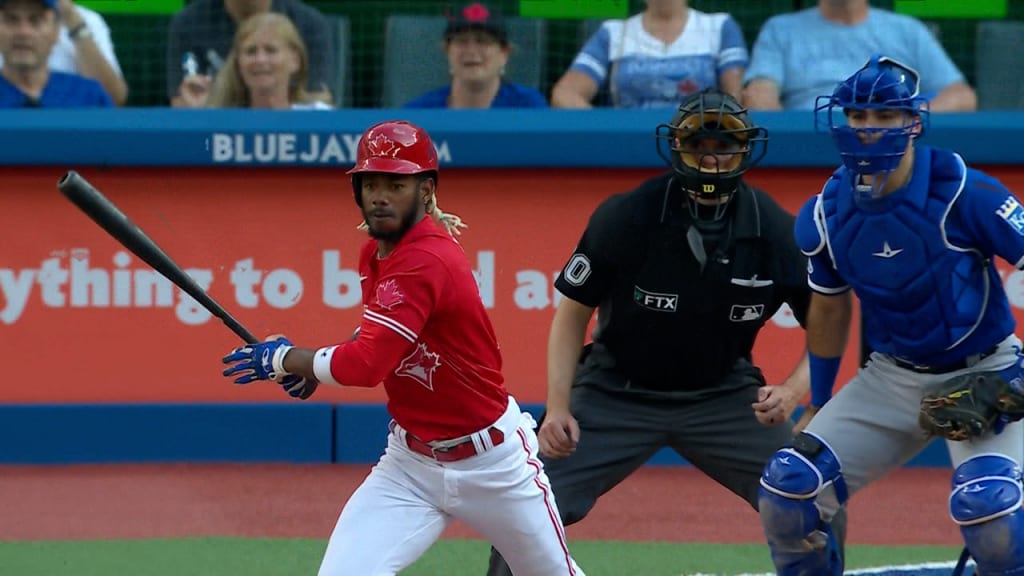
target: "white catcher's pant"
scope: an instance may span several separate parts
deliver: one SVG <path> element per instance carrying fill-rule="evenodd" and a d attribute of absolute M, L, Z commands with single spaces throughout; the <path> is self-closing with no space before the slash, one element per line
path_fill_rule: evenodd
<path fill-rule="evenodd" d="M 438 539 L 452 518 L 458 518 L 477 531 L 499 550 L 516 576 L 584 576 L 569 554 L 564 531 L 549 483 L 538 455 L 539 450 L 532 416 L 522 411 L 511 397 L 507 411 L 494 425 L 505 434 L 505 441 L 495 448 L 458 462 L 442 463 L 410 451 L 400 438 L 400 427 L 390 434 L 385 453 L 366 479 L 347 502 L 332 534 L 318 576 L 392 576 L 413 563 Z"/>

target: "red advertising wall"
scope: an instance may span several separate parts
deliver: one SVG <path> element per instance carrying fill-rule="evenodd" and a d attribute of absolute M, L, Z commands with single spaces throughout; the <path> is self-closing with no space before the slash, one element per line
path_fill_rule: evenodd
<path fill-rule="evenodd" d="M 224 402 L 279 401 L 283 398 L 277 387 L 265 383 L 239 387 L 221 376 L 221 357 L 240 342 L 230 331 L 108 236 L 55 191 L 60 170 L 1 169 L 0 248 L 0 361 L 6 370 L 0 397 L 2 403 L 169 402 Z M 365 234 L 355 229 L 361 219 L 342 171 L 322 169 L 84 169 L 80 170 L 249 329 L 260 336 L 283 332 L 299 345 L 316 347 L 347 338 L 360 321 L 357 259 Z M 451 170 L 440 175 L 439 204 L 470 224 L 462 238 L 502 344 L 508 388 L 523 402 L 544 402 L 546 338 L 556 299 L 551 282 L 573 249 L 592 209 L 606 196 L 629 189 L 654 172 L 629 170 Z M 803 351 L 803 334 L 790 317 L 778 315 L 762 333 L 754 355 L 773 383 L 785 377 Z M 769 191 L 791 212 L 820 188 L 827 170 L 762 170 L 750 175 L 749 181 Z M 333 402 L 382 402 L 383 390 L 325 389 L 318 399 Z M 1024 307 L 1024 276 L 1007 273 L 1005 283 L 1019 318 Z M 1012 188 L 1024 190 L 1024 170 L 993 170 Z M 842 375 L 851 375 L 856 363 L 858 336 L 853 333 Z"/>

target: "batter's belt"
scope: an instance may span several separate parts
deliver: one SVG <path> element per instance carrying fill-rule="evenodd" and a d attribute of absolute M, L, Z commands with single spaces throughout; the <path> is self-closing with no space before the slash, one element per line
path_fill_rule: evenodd
<path fill-rule="evenodd" d="M 504 433 L 494 426 L 469 435 L 453 439 L 428 442 L 422 440 L 407 431 L 399 436 L 404 436 L 407 447 L 414 452 L 440 462 L 453 462 L 463 460 L 491 449 L 503 443 L 505 438 Z M 396 423 L 392 420 L 389 427 L 394 434 L 396 430 Z"/>

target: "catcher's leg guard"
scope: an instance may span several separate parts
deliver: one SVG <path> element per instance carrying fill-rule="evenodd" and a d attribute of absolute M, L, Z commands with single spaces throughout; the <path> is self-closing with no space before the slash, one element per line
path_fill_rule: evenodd
<path fill-rule="evenodd" d="M 1024 575 L 1024 511 L 1021 504 L 1024 499 L 1021 469 L 1013 459 L 1000 454 L 983 454 L 967 459 L 955 470 L 953 478 L 953 490 L 949 502 L 951 516 L 959 526 L 966 546 L 975 560 L 980 576 L 999 576 Z"/>
<path fill-rule="evenodd" d="M 822 519 L 814 499 L 828 486 L 832 485 L 841 506 L 849 496 L 840 471 L 840 462 L 830 447 L 819 438 L 807 433 L 799 433 L 791 444 L 779 450 L 767 464 L 760 481 L 759 512 L 778 576 L 842 576 L 843 564 L 837 539 L 828 523 Z"/>

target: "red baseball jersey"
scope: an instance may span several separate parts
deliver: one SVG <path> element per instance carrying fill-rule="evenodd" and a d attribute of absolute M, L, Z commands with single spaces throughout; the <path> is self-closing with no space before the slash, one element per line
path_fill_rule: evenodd
<path fill-rule="evenodd" d="M 496 336 L 479 294 L 478 286 L 462 247 L 429 216 L 411 228 L 387 257 L 379 258 L 377 240 L 369 240 L 361 252 L 359 267 L 362 284 L 364 311 L 358 335 L 354 340 L 317 351 L 315 365 L 318 378 L 329 376 L 342 385 L 371 387 L 383 382 L 387 392 L 389 414 L 404 428 L 424 441 L 455 438 L 483 429 L 497 420 L 507 408 L 508 398 L 501 371 L 502 360 Z"/>

